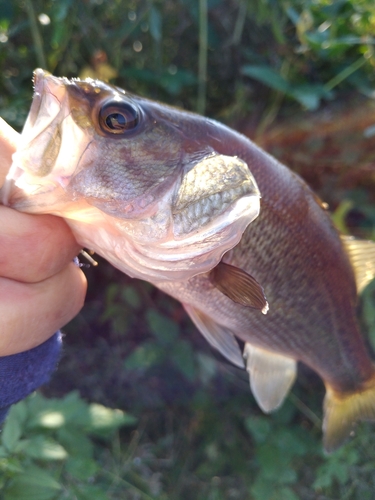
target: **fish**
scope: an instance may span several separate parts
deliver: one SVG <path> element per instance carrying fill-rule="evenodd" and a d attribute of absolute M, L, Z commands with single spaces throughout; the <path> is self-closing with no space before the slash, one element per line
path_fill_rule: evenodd
<path fill-rule="evenodd" d="M 181 302 L 193 322 L 208 342 L 233 364 L 249 372 L 250 388 L 260 408 L 267 414 L 280 407 L 296 379 L 298 362 L 307 365 L 322 378 L 326 390 L 323 406 L 323 443 L 327 452 L 334 451 L 346 441 L 356 423 L 362 420 L 375 420 L 375 368 L 357 323 L 356 310 L 359 292 L 375 277 L 375 243 L 340 235 L 332 222 L 326 206 L 301 178 L 241 134 L 214 120 L 141 97 L 99 80 L 56 77 L 41 69 L 34 71 L 34 94 L 32 104 L 1 197 L 3 204 L 28 213 L 56 215 L 65 218 L 80 245 L 94 251 L 130 277 L 146 280 Z"/>

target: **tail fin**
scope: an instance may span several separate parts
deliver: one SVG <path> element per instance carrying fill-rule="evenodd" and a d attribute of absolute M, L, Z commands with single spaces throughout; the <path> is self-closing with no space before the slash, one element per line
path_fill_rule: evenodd
<path fill-rule="evenodd" d="M 324 402 L 323 439 L 324 447 L 327 452 L 332 452 L 342 445 L 349 436 L 354 426 L 358 421 L 365 420 L 375 420 L 375 375 L 366 381 L 358 391 L 349 393 L 344 393 L 337 391 L 326 385 L 326 394 Z"/>

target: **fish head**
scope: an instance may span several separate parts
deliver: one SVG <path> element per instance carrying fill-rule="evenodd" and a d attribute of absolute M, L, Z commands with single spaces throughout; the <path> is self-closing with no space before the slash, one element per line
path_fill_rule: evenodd
<path fill-rule="evenodd" d="M 259 215 L 260 195 L 256 182 L 246 164 L 239 158 L 218 154 L 205 139 L 201 125 L 193 126 L 197 116 L 131 94 L 117 87 L 92 79 L 81 80 L 56 77 L 38 68 L 34 74 L 34 98 L 2 195 L 5 204 L 25 212 L 54 214 L 65 218 L 80 244 L 91 249 L 131 276 L 154 282 L 185 279 L 212 269 L 220 260 L 223 254 L 238 243 L 246 226 Z"/>

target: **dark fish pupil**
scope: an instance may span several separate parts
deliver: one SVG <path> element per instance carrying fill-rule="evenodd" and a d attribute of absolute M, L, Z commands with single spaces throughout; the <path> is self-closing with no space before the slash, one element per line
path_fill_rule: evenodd
<path fill-rule="evenodd" d="M 140 115 L 137 107 L 127 102 L 123 102 L 116 100 L 111 100 L 102 106 L 99 112 L 99 124 L 102 131 L 106 134 L 115 134 L 120 136 L 128 133 L 137 128 L 139 123 Z"/>
<path fill-rule="evenodd" d="M 125 116 L 119 113 L 113 113 L 109 115 L 108 115 L 105 121 L 106 121 L 106 125 L 111 129 L 116 130 L 121 130 L 125 128 L 127 124 L 127 122 Z"/>

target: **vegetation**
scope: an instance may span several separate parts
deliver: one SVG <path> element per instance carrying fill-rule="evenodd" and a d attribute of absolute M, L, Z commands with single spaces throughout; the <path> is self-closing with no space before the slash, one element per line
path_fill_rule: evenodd
<path fill-rule="evenodd" d="M 283 408 L 269 417 L 262 414 L 250 396 L 246 374 L 230 366 L 213 353 L 186 316 L 181 306 L 146 283 L 132 280 L 100 260 L 98 269 L 87 268 L 90 289 L 84 311 L 66 328 L 65 351 L 57 373 L 48 388 L 13 407 L 0 437 L 0 500 L 41 499 L 219 500 L 372 499 L 375 491 L 374 426 L 361 424 L 353 440 L 337 452 L 327 457 L 321 447 L 321 405 L 324 393 L 321 381 L 305 367 L 301 367 L 298 381 Z M 375 10 L 373 0 L 86 0 L 78 3 L 71 0 L 0 0 L 0 114 L 19 130 L 28 112 L 32 92 L 31 77 L 33 69 L 39 65 L 60 76 L 98 75 L 134 92 L 206 114 L 250 132 L 266 144 L 271 124 L 297 117 L 314 124 L 314 112 L 328 107 L 333 118 L 351 101 L 371 111 L 373 105 L 362 96 L 373 97 Z M 374 234 L 373 143 L 365 142 L 369 152 L 361 169 L 357 157 L 351 157 L 344 143 L 335 147 L 335 167 L 323 172 L 312 159 L 301 173 L 330 201 L 336 223 L 342 230 L 371 238 Z M 361 301 L 361 322 L 371 344 L 375 345 L 375 284 L 369 284 Z M 313 158 L 319 144 L 309 136 L 307 156 Z M 282 157 L 286 147 L 268 141 L 271 150 Z M 369 142 L 375 134 L 370 122 L 365 131 Z M 319 160 L 327 150 L 324 142 Z M 350 135 L 350 153 L 355 148 Z"/>
<path fill-rule="evenodd" d="M 77 2 L 70 0 L 26 0 L 17 2 L 0 0 L 0 42 L 1 92 L 0 111 L 14 124 L 19 126 L 23 123 L 31 91 L 29 83 L 32 69 L 38 65 L 58 75 L 76 76 L 87 70 L 88 64 L 97 73 L 107 62 L 107 75 L 129 90 L 214 116 L 238 117 L 247 115 L 254 106 L 254 97 L 260 90 L 266 104 L 276 96 L 254 83 L 261 82 L 281 95 L 295 100 L 308 109 L 316 109 L 322 100 L 335 98 L 336 90 L 354 88 L 369 95 L 373 94 L 375 56 L 374 51 L 375 9 L 372 0 L 235 0 L 228 2 L 221 0 L 96 0 Z"/>

